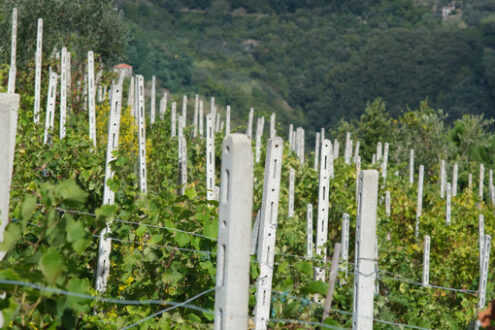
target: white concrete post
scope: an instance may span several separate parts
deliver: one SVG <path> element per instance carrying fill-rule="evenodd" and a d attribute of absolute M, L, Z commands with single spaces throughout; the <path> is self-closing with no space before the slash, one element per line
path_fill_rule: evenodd
<path fill-rule="evenodd" d="M 373 329 L 373 324 L 374 287 L 376 276 L 376 254 L 377 248 L 376 225 L 376 219 L 378 188 L 378 172 L 375 170 L 364 170 L 360 172 L 359 183 L 360 190 L 357 205 L 356 238 L 355 251 L 354 291 L 353 308 L 353 329 Z"/>
<path fill-rule="evenodd" d="M 384 180 L 386 180 L 387 174 L 388 159 L 389 149 L 389 144 L 387 143 L 384 144 L 384 149 L 382 167 L 382 176 Z"/>
<path fill-rule="evenodd" d="M 57 91 L 58 75 L 50 70 L 49 79 L 49 83 L 47 99 L 47 109 L 45 125 L 44 138 L 44 144 L 48 143 L 52 137 L 52 131 L 54 126 L 55 108 Z"/>
<path fill-rule="evenodd" d="M 97 99 L 99 103 L 103 102 L 103 87 L 100 85 L 98 85 L 97 95 Z M 130 103 L 130 99 L 128 99 L 128 104 L 131 108 L 131 114 L 134 118 L 134 114 L 133 105 L 134 104 Z M 133 86 L 134 82 L 133 77 L 131 79 L 131 86 L 132 90 L 134 90 Z"/>
<path fill-rule="evenodd" d="M 66 78 L 67 84 L 67 88 L 68 92 L 67 97 L 70 98 L 71 84 L 72 80 L 71 73 L 71 53 L 68 49 L 66 56 L 66 60 L 67 64 L 66 63 L 67 75 L 67 80 Z"/>
<path fill-rule="evenodd" d="M 15 93 L 16 77 L 16 63 L 17 29 L 17 8 L 13 8 L 12 15 L 12 24 L 11 47 L 11 58 L 9 72 L 8 89 L 8 93 L 11 94 Z"/>
<path fill-rule="evenodd" d="M 203 101 L 200 101 L 199 106 L 199 136 L 202 137 L 203 137 Z"/>
<path fill-rule="evenodd" d="M 452 197 L 451 189 L 451 185 L 452 184 L 448 183 L 446 185 L 446 224 L 449 225 L 450 225 L 451 221 L 451 195 Z"/>
<path fill-rule="evenodd" d="M 229 135 L 230 133 L 230 125 L 231 109 L 230 105 L 227 105 L 226 110 L 225 130 L 225 136 Z"/>
<path fill-rule="evenodd" d="M 299 153 L 300 145 L 300 140 L 301 128 L 299 127 L 297 127 L 294 134 L 293 135 L 294 142 L 293 144 L 294 148 L 294 152 L 295 152 L 297 157 L 300 158 L 300 151 Z"/>
<path fill-rule="evenodd" d="M 171 135 L 172 137 L 176 137 L 176 111 L 177 103 L 175 102 L 173 102 L 171 108 Z"/>
<path fill-rule="evenodd" d="M 484 239 L 483 256 L 483 260 L 482 267 L 480 275 L 479 294 L 479 301 L 478 308 L 484 308 L 486 301 L 486 290 L 488 277 L 489 263 L 490 254 L 491 240 L 491 236 L 486 234 Z"/>
<path fill-rule="evenodd" d="M 134 108 L 135 90 L 135 80 L 134 76 L 131 76 L 130 81 L 128 96 L 127 105 L 128 106 L 130 107 L 132 117 L 135 118 Z M 99 95 L 98 97 L 98 101 L 101 102 L 103 101 L 102 96 Z M 101 91 L 101 86 L 99 86 L 98 91 L 99 94 Z"/>
<path fill-rule="evenodd" d="M 372 154 L 372 165 L 373 165 L 377 162 L 376 158 L 376 154 Z"/>
<path fill-rule="evenodd" d="M 289 144 L 289 151 L 293 151 L 293 136 L 294 132 L 293 128 L 293 124 L 290 124 L 289 127 L 289 134 L 288 138 Z"/>
<path fill-rule="evenodd" d="M 440 177 L 440 192 L 441 198 L 443 198 L 445 197 L 446 179 L 446 167 L 445 160 L 443 159 L 441 160 Z"/>
<path fill-rule="evenodd" d="M 314 160 L 314 169 L 315 171 L 318 170 L 319 151 L 320 149 L 320 133 L 318 132 L 316 133 L 315 142 Z"/>
<path fill-rule="evenodd" d="M 382 151 L 383 147 L 382 146 L 382 142 L 378 142 L 377 145 L 376 157 L 376 161 L 378 161 L 382 159 Z"/>
<path fill-rule="evenodd" d="M 251 248 L 250 254 L 252 255 L 256 255 L 257 250 L 258 246 L 259 227 L 260 217 L 260 213 L 258 210 L 255 220 L 251 233 L 250 250 Z"/>
<path fill-rule="evenodd" d="M 272 113 L 270 119 L 270 139 L 273 139 L 276 135 L 276 117 L 275 113 Z"/>
<path fill-rule="evenodd" d="M 358 141 L 356 141 L 354 155 L 352 159 L 353 162 L 356 162 L 357 157 L 359 157 L 360 146 L 360 142 Z"/>
<path fill-rule="evenodd" d="M 311 204 L 307 204 L 306 220 L 306 257 L 308 258 L 312 258 L 313 256 L 313 205 Z"/>
<path fill-rule="evenodd" d="M 489 198 L 492 202 L 493 200 L 493 189 L 492 191 L 493 183 L 493 170 L 491 169 L 489 169 L 489 182 L 488 186 L 489 192 Z"/>
<path fill-rule="evenodd" d="M 343 213 L 342 220 L 342 226 L 341 231 L 342 229 L 341 238 L 341 244 L 342 248 L 341 252 L 342 266 L 345 272 L 346 277 L 347 277 L 348 267 L 349 245 L 349 233 L 350 219 L 349 214 L 345 213 Z"/>
<path fill-rule="evenodd" d="M 168 94 L 165 90 L 164 92 L 163 97 L 163 113 L 162 111 L 159 118 L 163 120 L 165 118 L 165 114 L 167 110 L 168 104 Z"/>
<path fill-rule="evenodd" d="M 122 97 L 121 88 L 122 88 L 120 79 L 119 83 L 114 85 L 111 89 L 112 94 L 112 101 L 110 106 L 107 147 L 106 157 L 105 176 L 103 202 L 104 205 L 114 205 L 115 194 L 110 188 L 107 181 L 112 178 L 114 174 L 109 163 L 115 159 L 113 151 L 118 149 L 119 143 L 120 120 L 121 112 L 121 101 Z M 97 269 L 96 289 L 98 292 L 102 292 L 106 291 L 107 281 L 109 275 L 110 267 L 111 238 L 105 236 L 111 232 L 110 230 L 109 223 L 101 232 L 99 240 L 98 260 Z"/>
<path fill-rule="evenodd" d="M 219 132 L 220 130 L 221 117 L 220 113 L 217 112 L 216 115 L 215 128 L 215 132 Z"/>
<path fill-rule="evenodd" d="M 153 74 L 152 78 L 151 89 L 151 93 L 150 112 L 150 122 L 152 125 L 155 121 L 156 113 L 156 78 Z"/>
<path fill-rule="evenodd" d="M 261 139 L 263 135 L 264 125 L 264 117 L 260 117 L 262 118 L 259 118 L 257 123 L 256 138 L 255 160 L 257 164 L 260 160 L 261 150 Z"/>
<path fill-rule="evenodd" d="M 385 193 L 385 212 L 387 217 L 390 217 L 391 213 L 391 198 L 390 191 L 387 190 Z"/>
<path fill-rule="evenodd" d="M 424 170 L 424 166 L 420 164 L 419 169 L 418 179 L 417 196 L 416 218 L 415 231 L 415 236 L 418 237 L 419 235 L 419 228 L 420 218 L 422 214 L 422 208 L 423 192 Z"/>
<path fill-rule="evenodd" d="M 249 112 L 248 123 L 246 134 L 250 140 L 251 138 L 252 140 L 252 130 L 254 114 L 254 108 L 251 107 Z"/>
<path fill-rule="evenodd" d="M 146 193 L 147 191 L 147 181 L 146 158 L 146 143 L 145 106 L 144 83 L 144 78 L 140 75 L 136 75 L 136 84 L 137 88 L 136 92 L 138 108 L 138 133 L 139 155 L 139 186 L 141 192 Z M 112 102 L 114 102 L 113 99 L 112 97 Z"/>
<path fill-rule="evenodd" d="M 485 169 L 483 164 L 480 164 L 479 181 L 479 193 L 478 195 L 481 200 L 483 200 L 483 191 L 484 185 Z"/>
<path fill-rule="evenodd" d="M 290 168 L 289 180 L 289 184 L 288 213 L 288 217 L 291 218 L 294 216 L 294 200 L 295 180 L 295 170 L 292 168 Z"/>
<path fill-rule="evenodd" d="M 3 242 L 5 229 L 9 221 L 9 212 L 10 190 L 12 179 L 17 125 L 17 121 L 20 102 L 20 94 L 2 93 L 0 95 L 0 153 L 2 156 L 0 159 L 0 242 Z M 7 251 L 0 251 L 0 262 L 4 257 Z"/>
<path fill-rule="evenodd" d="M 458 172 L 458 165 L 456 162 L 453 167 L 452 182 L 452 196 L 457 196 L 457 190 Z"/>
<path fill-rule="evenodd" d="M 305 133 L 304 129 L 301 128 L 300 132 L 299 153 L 300 163 L 303 167 L 304 166 L 305 154 Z"/>
<path fill-rule="evenodd" d="M 35 124 L 38 124 L 40 120 L 40 114 L 41 92 L 41 84 L 42 62 L 43 26 L 43 19 L 38 19 L 37 36 L 35 59 L 35 83 L 34 106 L 34 111 L 33 120 Z"/>
<path fill-rule="evenodd" d="M 94 55 L 93 51 L 89 51 L 87 55 L 88 75 L 88 105 L 89 127 L 89 136 L 92 141 L 94 146 L 96 146 L 96 116 L 95 93 L 95 88 L 94 65 Z"/>
<path fill-rule="evenodd" d="M 350 158 L 352 146 L 351 145 L 351 136 L 350 132 L 347 132 L 346 135 L 345 143 L 344 158 L 345 164 L 350 164 Z"/>
<path fill-rule="evenodd" d="M 414 149 L 410 149 L 409 162 L 409 183 L 411 186 L 414 182 Z"/>
<path fill-rule="evenodd" d="M 330 175 L 330 169 L 329 164 L 331 156 L 331 144 L 329 140 L 324 140 L 321 149 L 320 171 L 319 176 L 319 190 L 317 219 L 316 242 L 316 254 L 325 260 L 326 256 L 326 247 L 325 247 L 328 237 L 328 219 L 329 197 Z M 315 267 L 315 280 L 320 280 L 325 281 L 325 270 L 319 267 Z"/>
<path fill-rule="evenodd" d="M 194 108 L 193 127 L 193 137 L 195 138 L 197 137 L 198 125 L 199 106 L 199 95 L 197 94 L 195 94 Z"/>
<path fill-rule="evenodd" d="M 213 128 L 214 128 L 216 112 L 215 102 L 215 98 L 213 97 L 211 97 L 210 106 L 210 113 L 213 114 L 214 114 L 213 119 Z"/>
<path fill-rule="evenodd" d="M 430 254 L 430 237 L 429 235 L 425 235 L 424 240 L 423 269 L 422 280 L 422 284 L 424 287 L 429 286 L 429 274 Z"/>
<path fill-rule="evenodd" d="M 179 172 L 180 170 L 180 166 L 182 159 L 182 154 L 183 150 L 182 145 L 183 141 L 182 136 L 183 138 L 183 128 L 182 124 L 183 118 L 181 115 L 178 118 L 178 137 L 177 141 L 178 145 L 178 156 Z"/>
<path fill-rule="evenodd" d="M 187 141 L 185 135 L 183 135 L 178 139 L 182 139 L 181 146 L 181 150 L 180 171 L 180 194 L 184 196 L 185 192 L 187 184 L 187 177 L 188 173 L 187 168 L 188 161 L 187 152 Z"/>
<path fill-rule="evenodd" d="M 256 293 L 255 320 L 255 329 L 259 330 L 268 328 L 266 324 L 269 318 L 271 298 L 271 292 L 273 272 L 273 265 L 275 248 L 279 198 L 282 163 L 283 143 L 281 137 L 276 137 L 268 141 L 266 155 L 263 192 L 261 213 L 260 220 L 260 227 L 258 253 L 258 260 L 260 269 L 260 273 L 256 283 L 257 288 Z"/>
<path fill-rule="evenodd" d="M 60 139 L 64 138 L 66 134 L 66 127 L 67 105 L 67 73 L 66 66 L 67 62 L 66 59 L 67 53 L 67 49 L 63 46 L 61 54 L 60 87 L 60 102 L 59 131 L 59 135 Z"/>
<path fill-rule="evenodd" d="M 472 173 L 469 173 L 468 176 L 468 189 L 472 190 L 470 189 L 472 189 Z"/>
<path fill-rule="evenodd" d="M 336 159 L 339 157 L 339 141 L 336 139 L 334 139 L 333 148 L 333 158 Z"/>
<path fill-rule="evenodd" d="M 359 174 L 361 170 L 361 160 L 359 156 L 356 162 L 356 177 L 355 194 L 355 198 L 356 202 L 358 200 L 359 192 Z M 333 175 L 332 176 L 333 178 Z"/>
<path fill-rule="evenodd" d="M 322 144 L 325 139 L 325 128 L 321 128 L 320 131 L 321 142 Z"/>
<path fill-rule="evenodd" d="M 245 234 L 251 230 L 251 219 L 253 199 L 253 160 L 250 142 L 246 135 L 236 134 L 226 136 L 222 148 L 222 158 L 221 181 L 218 229 L 216 286 L 215 301 L 215 317 L 214 326 L 215 330 L 245 329 L 248 325 L 249 283 L 250 257 L 250 245 L 249 236 Z"/>
<path fill-rule="evenodd" d="M 207 194 L 207 200 L 215 200 L 215 146 L 214 122 L 215 114 L 211 113 L 206 116 L 206 176 L 207 184 L 206 182 Z"/>
<path fill-rule="evenodd" d="M 183 123 L 183 127 L 187 126 L 186 125 L 187 119 L 187 96 L 185 95 L 183 95 L 182 104 L 182 111 Z"/>
<path fill-rule="evenodd" d="M 483 263 L 483 256 L 484 240 L 485 236 L 484 225 L 484 215 L 480 214 L 479 215 L 479 220 L 478 218 L 479 224 L 479 265 L 480 271 L 481 271 Z"/>

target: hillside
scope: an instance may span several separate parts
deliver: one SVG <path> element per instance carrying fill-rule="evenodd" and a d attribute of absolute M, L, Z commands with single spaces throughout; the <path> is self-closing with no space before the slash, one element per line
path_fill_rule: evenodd
<path fill-rule="evenodd" d="M 313 129 L 335 126 L 341 118 L 354 119 L 364 111 L 365 103 L 379 97 L 383 98 L 392 114 L 396 116 L 408 107 L 416 108 L 420 101 L 427 98 L 434 107 L 444 109 L 451 121 L 465 113 L 484 113 L 490 117 L 495 113 L 495 76 L 493 69 L 495 62 L 493 16 L 495 1 L 425 1 L 403 0 L 368 1 L 233 1 L 139 1 L 119 0 L 119 5 L 122 9 L 129 25 L 132 37 L 128 54 L 129 62 L 147 77 L 155 73 L 163 86 L 174 91 L 196 91 L 204 95 L 220 95 L 221 103 L 233 105 L 234 113 L 246 114 L 251 105 L 260 111 L 276 111 L 283 123 L 295 122 Z M 447 9 L 448 16 L 442 17 L 442 9 Z"/>

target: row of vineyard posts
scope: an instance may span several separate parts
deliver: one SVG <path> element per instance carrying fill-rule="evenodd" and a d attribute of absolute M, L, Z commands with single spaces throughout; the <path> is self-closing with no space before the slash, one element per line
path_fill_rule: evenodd
<path fill-rule="evenodd" d="M 191 138 L 200 138 L 205 144 L 207 201 L 219 201 L 215 307 L 215 329 L 245 329 L 248 323 L 249 277 L 250 254 L 256 254 L 259 265 L 259 275 L 256 285 L 256 306 L 254 310 L 255 329 L 266 329 L 269 320 L 277 229 L 281 173 L 289 170 L 289 190 L 288 217 L 294 217 L 294 189 L 296 174 L 293 168 L 285 169 L 283 165 L 283 139 L 277 135 L 275 113 L 271 116 L 265 163 L 262 204 L 252 227 L 254 162 L 260 162 L 265 117 L 259 117 L 253 134 L 254 109 L 250 108 L 245 135 L 231 132 L 231 107 L 227 106 L 225 120 L 215 107 L 215 99 L 211 98 L 209 114 L 205 113 L 203 101 L 196 94 L 192 124 L 187 121 L 187 96 L 183 97 L 181 115 L 177 114 L 177 103 L 173 101 L 168 112 L 167 92 L 160 98 L 158 117 L 156 113 L 156 81 L 152 78 L 150 116 L 148 127 L 146 122 L 144 77 L 139 74 L 131 78 L 127 103 L 138 126 L 139 162 L 138 166 L 139 188 L 143 194 L 147 194 L 146 127 L 152 129 L 155 120 L 169 120 L 172 134 L 178 144 L 178 160 L 180 193 L 184 194 L 188 180 L 187 167 L 187 137 L 184 130 L 188 124 L 193 126 Z M 357 203 L 352 322 L 353 329 L 373 329 L 373 310 L 376 285 L 378 243 L 376 233 L 380 175 L 386 181 L 390 147 L 389 143 L 378 143 L 370 164 L 381 164 L 381 171 L 362 169 L 359 141 L 353 141 L 347 132 L 343 157 L 346 164 L 355 164 L 356 174 L 355 194 Z M 313 223 L 314 205 L 307 204 L 306 257 L 313 258 L 313 250 L 318 258 L 327 260 L 327 252 L 330 181 L 334 176 L 334 162 L 339 156 L 339 140 L 328 140 L 323 129 L 316 134 L 313 165 L 319 176 L 316 227 Z M 12 17 L 12 50 L 7 94 L 0 94 L 0 145 L 2 157 L 0 161 L 0 206 L 1 214 L 0 237 L 1 242 L 9 219 L 8 215 L 20 97 L 15 93 L 17 12 L 15 8 Z M 44 142 L 49 149 L 53 138 L 57 96 L 60 95 L 59 108 L 59 138 L 64 139 L 66 133 L 67 105 L 67 90 L 71 83 L 70 51 L 62 47 L 58 72 L 50 70 L 47 102 L 44 114 L 45 121 Z M 114 204 L 115 193 L 106 182 L 114 176 L 111 164 L 118 149 L 124 76 L 120 75 L 108 89 L 108 100 L 110 104 L 104 190 L 102 204 Z M 88 118 L 88 136 L 96 147 L 96 102 L 105 102 L 107 88 L 98 82 L 101 72 L 95 77 L 94 54 L 90 51 L 87 55 L 87 71 L 83 76 Z M 111 258 L 112 239 L 108 237 L 111 231 L 109 222 L 99 237 L 98 264 L 95 287 L 99 293 L 105 292 L 111 269 Z M 485 305 L 491 236 L 484 233 L 484 218 L 479 216 L 479 262 L 480 266 L 479 309 Z M 43 20 L 39 18 L 35 59 L 34 125 L 40 125 L 41 116 L 41 79 Z M 454 163 L 451 183 L 447 178 L 446 162 L 441 159 L 440 196 L 446 199 L 446 226 L 451 223 L 451 198 L 458 193 L 458 166 Z M 307 166 L 305 159 L 305 132 L 303 128 L 290 125 L 288 139 L 290 151 L 298 157 L 301 166 Z M 343 213 L 342 221 L 341 251 L 337 258 L 347 275 L 349 249 L 349 214 Z M 224 131 L 226 136 L 223 142 L 220 187 L 215 186 L 215 132 Z M 424 166 L 419 164 L 415 232 L 418 237 L 421 224 L 423 196 Z M 429 286 L 429 268 L 430 236 L 424 235 L 423 240 L 424 251 L 422 285 Z M 409 169 L 409 184 L 413 186 L 415 177 L 414 150 L 410 150 Z M 324 267 L 314 267 L 315 280 L 325 281 L 328 277 Z M 495 192 L 492 169 L 489 173 L 489 198 L 495 205 Z M 480 164 L 479 195 L 483 198 L 485 170 Z M 385 194 L 385 212 L 390 217 L 391 193 L 387 190 Z M 472 185 L 472 175 L 469 176 L 469 189 Z M 251 139 L 255 140 L 253 156 Z M 317 238 L 313 242 L 313 230 Z M 6 255 L 2 251 L 0 261 Z"/>

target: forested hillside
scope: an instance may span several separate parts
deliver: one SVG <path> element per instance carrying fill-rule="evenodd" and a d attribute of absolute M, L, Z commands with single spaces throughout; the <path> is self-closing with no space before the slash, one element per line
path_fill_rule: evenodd
<path fill-rule="evenodd" d="M 232 0 L 198 1 L 158 0 L 142 1 L 120 0 L 118 3 L 129 23 L 131 37 L 128 54 L 129 63 L 149 78 L 155 73 L 163 87 L 176 91 L 196 91 L 204 95 L 219 95 L 222 104 L 232 104 L 234 114 L 245 115 L 252 104 L 258 111 L 276 111 L 283 123 L 296 122 L 315 129 L 334 126 L 341 118 L 354 119 L 364 112 L 366 102 L 381 96 L 394 117 L 409 107 L 418 107 L 420 101 L 427 98 L 433 107 L 442 108 L 448 116 L 446 120 L 453 120 L 465 113 L 484 113 L 491 117 L 495 108 L 495 0 L 456 1 L 378 0 L 356 1 L 322 0 L 318 1 L 252 1 Z"/>

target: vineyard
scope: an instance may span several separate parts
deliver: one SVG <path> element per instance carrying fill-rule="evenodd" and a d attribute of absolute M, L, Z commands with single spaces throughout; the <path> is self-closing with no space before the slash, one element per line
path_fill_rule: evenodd
<path fill-rule="evenodd" d="M 262 208 L 270 146 L 282 136 L 283 145 L 279 190 L 274 260 L 270 267 L 273 272 L 267 327 L 273 329 L 351 328 L 353 324 L 353 292 L 355 275 L 374 276 L 372 326 L 377 329 L 407 328 L 420 329 L 461 329 L 473 324 L 480 307 L 495 297 L 494 268 L 488 268 L 490 235 L 495 231 L 493 173 L 478 163 L 436 159 L 434 165 L 417 163 L 424 155 L 406 150 L 392 140 L 384 140 L 373 146 L 363 145 L 367 137 L 324 130 L 309 144 L 303 130 L 281 127 L 272 115 L 268 134 L 263 131 L 265 113 L 215 105 L 212 98 L 168 94 L 160 99 L 157 113 L 155 84 L 150 93 L 140 90 L 142 76 L 129 79 L 95 65 L 94 72 L 100 72 L 91 93 L 86 87 L 87 54 L 72 54 L 72 67 L 67 69 L 56 56 L 44 59 L 41 68 L 40 115 L 36 118 L 35 66 L 16 71 L 15 91 L 20 95 L 10 191 L 8 219 L 0 249 L 6 253 L 0 265 L 0 286 L 6 295 L 0 302 L 5 327 L 17 329 L 73 328 L 210 329 L 214 324 L 219 206 L 221 195 L 222 142 L 233 133 L 245 134 L 252 148 L 253 180 L 251 230 L 243 234 L 252 241 L 249 271 L 249 328 L 255 328 L 256 294 L 261 265 L 256 246 L 262 237 L 255 229 L 263 224 L 258 218 Z M 357 182 L 363 170 L 376 170 L 379 174 L 376 220 L 377 251 L 372 253 L 376 271 L 362 275 L 355 265 L 356 228 L 359 188 Z M 316 244 L 322 170 L 330 154 L 332 172 L 327 180 L 328 228 L 323 247 Z M 53 102 L 53 121 L 65 124 L 45 126 L 47 111 L 53 96 L 49 84 L 53 71 L 61 74 L 70 73 L 60 85 L 67 86 L 66 114 L 62 115 L 60 94 Z M 340 261 L 329 317 L 323 317 L 334 243 L 341 243 Z M 102 289 L 98 287 L 102 240 L 109 243 L 108 275 Z M 12 81 L 12 66 L 3 65 L 0 70 L 0 92 L 6 95 Z M 118 107 L 117 148 L 111 149 L 110 134 Z M 428 274 L 425 279 L 425 237 L 428 237 Z M 208 169 L 207 148 L 213 148 L 212 168 Z M 239 121 L 230 120 L 230 111 L 241 113 Z M 95 123 L 91 123 L 91 97 L 94 103 Z M 375 151 L 371 157 L 360 152 L 360 148 Z M 103 201 L 108 192 L 114 197 L 113 203 Z M 253 117 L 258 118 L 255 135 L 252 128 Z M 213 182 L 208 183 L 209 172 L 213 174 Z M 485 274 L 486 286 L 479 284 Z"/>

